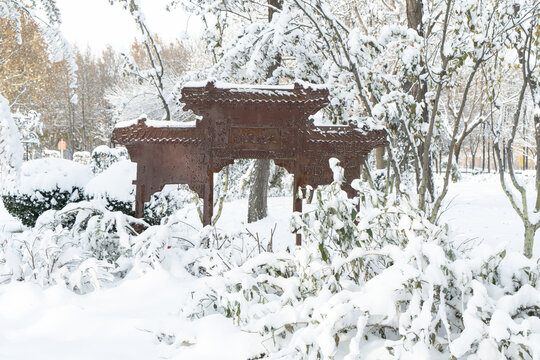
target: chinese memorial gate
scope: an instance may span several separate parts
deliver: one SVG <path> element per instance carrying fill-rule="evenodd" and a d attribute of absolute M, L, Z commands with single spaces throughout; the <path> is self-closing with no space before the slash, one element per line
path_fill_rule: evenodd
<path fill-rule="evenodd" d="M 161 190 L 167 184 L 187 184 L 203 201 L 203 225 L 211 225 L 213 212 L 213 174 L 238 159 L 273 159 L 275 163 L 294 175 L 294 191 L 307 185 L 315 186 L 332 183 L 333 175 L 329 168 L 329 159 L 334 157 L 340 160 L 347 181 L 360 177 L 361 164 L 372 149 L 387 144 L 385 130 L 378 130 L 365 132 L 355 126 L 315 126 L 309 117 L 328 104 L 328 89 L 313 85 L 269 86 L 224 85 L 209 82 L 201 84 L 188 84 L 183 88 L 181 102 L 185 103 L 184 110 L 190 110 L 203 118 L 190 123 L 167 121 L 148 121 L 144 119 L 119 123 L 113 132 L 112 143 L 125 145 L 132 160 L 137 165 L 135 217 L 143 217 L 145 202 L 149 201 L 152 194 Z M 295 197 L 293 204 L 293 211 L 302 211 L 302 200 Z M 351 196 L 355 194 L 349 183 L 342 188 Z M 296 244 L 300 243 L 299 233 Z"/>

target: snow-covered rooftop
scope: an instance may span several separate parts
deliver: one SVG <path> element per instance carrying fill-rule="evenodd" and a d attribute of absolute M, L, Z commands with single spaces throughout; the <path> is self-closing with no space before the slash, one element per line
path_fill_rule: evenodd
<path fill-rule="evenodd" d="M 208 80 L 203 81 L 191 81 L 184 84 L 183 88 L 196 88 L 213 87 L 217 89 L 229 90 L 247 92 L 272 91 L 291 91 L 302 88 L 304 89 L 321 90 L 327 89 L 327 85 L 318 84 L 314 84 L 298 80 L 291 84 L 279 85 L 239 84 L 220 81 Z"/>
<path fill-rule="evenodd" d="M 167 128 L 193 128 L 196 126 L 195 121 L 181 122 L 177 121 L 155 120 L 147 120 L 143 115 L 138 119 L 129 120 L 125 121 L 121 121 L 115 124 L 115 128 L 123 128 L 132 126 L 137 124 L 139 120 L 143 120 L 147 127 L 162 128 L 166 127 Z"/>

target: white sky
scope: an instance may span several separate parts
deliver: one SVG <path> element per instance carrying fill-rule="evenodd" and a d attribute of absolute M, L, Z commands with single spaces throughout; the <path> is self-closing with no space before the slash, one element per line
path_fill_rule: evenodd
<path fill-rule="evenodd" d="M 67 39 L 83 49 L 89 46 L 95 53 L 99 53 L 109 44 L 118 50 L 127 50 L 138 33 L 136 26 L 128 11 L 123 9 L 121 5 L 117 4 L 111 6 L 107 0 L 57 0 L 57 4 L 61 12 L 63 21 L 62 30 Z M 198 36 L 202 27 L 199 20 L 185 13 L 179 9 L 169 12 L 165 11 L 165 7 L 169 0 L 141 0 L 141 6 L 151 31 L 156 33 L 163 39 L 168 41 L 183 37 L 187 34 L 191 36 Z"/>

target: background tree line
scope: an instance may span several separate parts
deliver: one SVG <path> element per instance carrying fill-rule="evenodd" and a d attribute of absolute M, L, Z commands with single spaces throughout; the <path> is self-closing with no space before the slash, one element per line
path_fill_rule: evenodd
<path fill-rule="evenodd" d="M 160 106 L 154 106 L 157 100 L 152 90 L 144 81 L 128 75 L 125 58 L 129 58 L 135 66 L 142 67 L 149 66 L 143 43 L 135 38 L 126 54 L 107 46 L 101 53 L 95 53 L 89 48 L 81 49 L 74 45 L 77 84 L 73 90 L 68 61 L 56 62 L 51 58 L 47 43 L 35 22 L 27 15 L 21 14 L 21 32 L 17 32 L 17 26 L 11 18 L 0 18 L 0 38 L 2 42 L 0 49 L 0 92 L 8 101 L 12 112 L 27 113 L 32 110 L 40 113 L 43 124 L 43 133 L 40 137 L 42 149 L 56 149 L 59 139 L 67 141 L 68 155 L 76 151 L 90 151 L 100 144 L 108 144 L 115 121 L 135 118 L 144 113 L 151 117 L 160 118 Z M 165 70 L 164 81 L 167 91 L 171 92 L 178 80 L 190 67 L 190 49 L 196 51 L 196 46 L 186 45 L 180 40 L 166 43 L 157 36 L 152 36 L 159 47 Z"/>

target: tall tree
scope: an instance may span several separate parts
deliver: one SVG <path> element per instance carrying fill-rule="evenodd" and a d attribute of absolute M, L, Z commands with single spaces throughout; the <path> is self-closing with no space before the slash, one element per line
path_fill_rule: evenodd
<path fill-rule="evenodd" d="M 145 19 L 139 0 L 109 0 L 110 4 L 121 3 L 125 9 L 129 11 L 138 28 L 142 38 L 142 43 L 146 58 L 150 66 L 144 70 L 140 68 L 132 57 L 127 54 L 123 54 L 124 62 L 124 71 L 127 75 L 132 76 L 142 82 L 146 82 L 150 84 L 154 90 L 154 94 L 159 100 L 161 104 L 163 112 L 163 120 L 171 120 L 171 107 L 169 103 L 169 97 L 165 90 L 164 78 L 165 74 L 165 69 L 161 52 L 154 33 L 152 33 Z"/>
<path fill-rule="evenodd" d="M 162 102 L 155 94 L 155 89 L 152 83 L 125 73 L 125 63 L 122 59 L 128 57 L 132 60 L 134 68 L 146 68 L 150 65 L 146 54 L 145 45 L 137 39 L 132 44 L 129 54 L 120 56 L 120 61 L 122 78 L 118 81 L 112 81 L 104 95 L 111 107 L 111 115 L 114 120 L 126 120 L 135 118 L 145 113 L 149 118 L 158 119 L 162 118 L 163 114 Z M 193 51 L 191 45 L 178 41 L 167 43 L 163 42 L 159 37 L 154 35 L 154 39 L 160 51 L 160 55 L 164 68 L 164 74 L 162 78 L 163 91 L 167 96 L 171 118 L 177 121 L 182 121 L 191 117 L 181 110 L 181 106 L 177 101 L 179 96 L 177 87 L 185 81 L 186 73 L 192 69 L 191 57 L 198 57 L 200 53 Z"/>
<path fill-rule="evenodd" d="M 76 87 L 74 72 L 76 68 L 70 47 L 61 34 L 59 28 L 61 21 L 59 12 L 56 6 L 55 0 L 38 0 L 29 2 L 18 0 L 3 1 L 0 7 L 0 18 L 10 20 L 14 25 L 18 43 L 24 42 L 21 35 L 23 24 L 23 16 L 28 16 L 35 21 L 44 39 L 48 46 L 48 49 L 54 60 L 58 61 L 65 57 L 68 61 L 72 81 L 71 85 L 72 88 Z M 17 177 L 20 160 L 16 159 L 23 154 L 19 153 L 20 147 L 13 143 L 18 137 L 13 136 L 14 123 L 7 107 L 7 101 L 0 92 L 0 106 L 1 110 L 0 123 L 0 166 L 10 178 Z"/>
<path fill-rule="evenodd" d="M 0 37 L 1 41 L 0 52 L 0 92 L 8 101 L 13 110 L 17 109 L 25 112 L 38 109 L 41 105 L 41 100 L 45 95 L 45 85 L 48 80 L 48 69 L 50 65 L 49 56 L 46 43 L 34 20 L 27 13 L 21 13 L 20 18 L 20 30 L 17 26 L 17 22 L 12 19 L 0 18 Z"/>
<path fill-rule="evenodd" d="M 501 185 L 514 210 L 520 217 L 524 226 L 524 255 L 531 258 L 533 254 L 534 237 L 540 226 L 540 166 L 536 165 L 535 192 L 535 200 L 534 205 L 529 202 L 528 191 L 526 186 L 518 177 L 515 171 L 514 156 L 514 146 L 522 116 L 527 116 L 527 112 L 523 111 L 527 92 L 529 93 L 535 110 L 532 115 L 534 126 L 536 155 L 540 154 L 540 52 L 540 7 L 535 1 L 525 1 L 513 8 L 516 17 L 524 14 L 527 20 L 519 23 L 515 30 L 509 33 L 506 43 L 509 47 L 510 52 L 515 51 L 518 56 L 518 60 L 521 77 L 519 93 L 514 109 L 510 116 L 505 116 L 506 108 L 501 106 L 502 99 L 493 95 L 491 104 L 500 114 L 498 123 L 494 129 L 494 145 L 495 155 Z M 494 88 L 506 86 L 510 86 L 502 76 L 492 76 Z M 505 125 L 510 127 L 509 133 L 505 137 L 504 129 Z M 504 169 L 508 170 L 509 182 L 506 176 Z M 499 74 L 505 70 L 500 68 Z M 504 123 L 509 119 L 509 124 Z M 498 94 L 503 94 L 501 90 Z"/>

